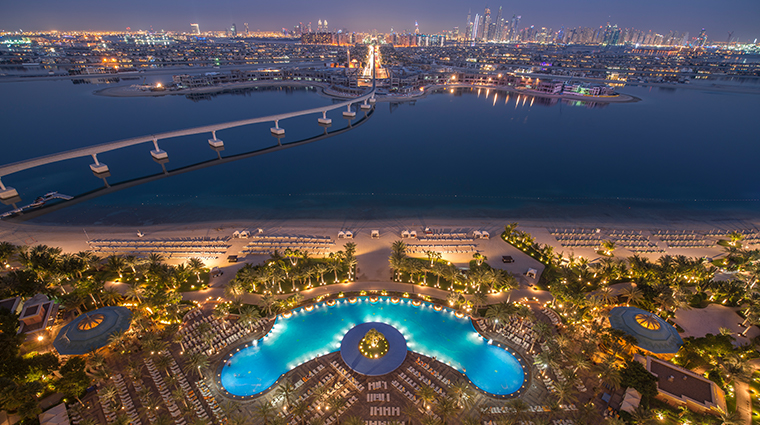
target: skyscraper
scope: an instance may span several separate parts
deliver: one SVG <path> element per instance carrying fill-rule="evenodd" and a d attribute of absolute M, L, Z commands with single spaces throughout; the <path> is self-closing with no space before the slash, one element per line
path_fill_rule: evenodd
<path fill-rule="evenodd" d="M 200 35 L 200 33 L 199 24 L 195 23 L 192 23 L 190 24 L 191 28 L 191 33 L 195 35 Z"/>
<path fill-rule="evenodd" d="M 696 46 L 701 47 L 705 45 L 706 45 L 707 41 L 706 31 L 703 27 L 696 40 Z"/>
<path fill-rule="evenodd" d="M 466 22 L 465 37 L 464 37 L 466 41 L 470 41 L 472 39 L 473 33 L 473 24 L 471 20 L 471 10 L 468 10 L 468 13 Z"/>
<path fill-rule="evenodd" d="M 231 29 L 230 27 L 230 32 L 232 37 L 236 37 L 237 35 L 236 23 L 235 25 L 233 22 Z"/>
<path fill-rule="evenodd" d="M 483 24 L 483 34 L 481 38 L 486 41 L 491 40 L 491 14 L 490 10 L 487 6 L 484 11 Z"/>
<path fill-rule="evenodd" d="M 472 36 L 472 40 L 477 40 L 477 39 L 481 38 L 482 34 L 482 18 L 476 12 L 475 18 L 473 24 Z"/>
<path fill-rule="evenodd" d="M 245 34 L 247 37 L 250 33 L 249 29 L 249 25 L 248 23 L 244 23 L 245 33 Z"/>
<path fill-rule="evenodd" d="M 503 24 L 504 24 L 502 17 L 502 8 L 500 5 L 495 22 L 495 31 L 493 35 L 493 39 L 497 41 L 501 41 L 502 37 Z"/>
<path fill-rule="evenodd" d="M 420 34 L 418 22 L 416 20 L 415 22 L 415 34 L 419 35 Z"/>

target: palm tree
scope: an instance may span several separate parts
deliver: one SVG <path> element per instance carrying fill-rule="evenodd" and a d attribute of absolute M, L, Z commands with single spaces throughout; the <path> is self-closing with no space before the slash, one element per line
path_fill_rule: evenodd
<path fill-rule="evenodd" d="M 335 253 L 330 253 L 329 258 L 328 266 L 328 270 L 334 272 L 334 283 L 338 283 L 338 272 L 342 270 L 343 266 L 343 256 L 342 251 Z"/>
<path fill-rule="evenodd" d="M 261 315 L 256 307 L 252 305 L 245 305 L 239 309 L 239 319 L 242 324 L 250 327 L 251 333 L 253 330 L 253 325 L 261 319 Z"/>
<path fill-rule="evenodd" d="M 560 381 L 555 384 L 555 394 L 557 398 L 558 403 L 564 405 L 574 403 L 577 399 L 576 389 L 574 385 L 574 380 L 568 379 L 564 381 Z"/>
<path fill-rule="evenodd" d="M 473 259 L 475 259 L 477 266 L 481 266 L 483 263 L 483 262 L 487 260 L 487 258 L 486 256 L 479 253 L 474 253 L 473 255 Z"/>
<path fill-rule="evenodd" d="M 436 392 L 430 386 L 426 385 L 422 385 L 419 390 L 416 391 L 416 395 L 419 399 L 423 401 L 424 407 L 429 408 L 431 403 L 435 400 Z"/>
<path fill-rule="evenodd" d="M 8 263 L 8 262 L 17 251 L 17 247 L 11 243 L 3 240 L 0 244 L 0 262 L 4 265 Z"/>
<path fill-rule="evenodd" d="M 223 329 L 226 329 L 226 319 L 229 314 L 230 310 L 230 305 L 226 303 L 220 303 L 213 307 L 212 315 L 214 319 L 220 320 L 223 326 Z"/>
<path fill-rule="evenodd" d="M 600 251 L 602 251 L 603 255 L 612 256 L 613 256 L 613 251 L 615 250 L 616 246 L 615 242 L 611 240 L 605 240 L 601 243 L 601 247 Z"/>
<path fill-rule="evenodd" d="M 448 397 L 444 397 L 438 401 L 434 409 L 435 413 L 439 416 L 443 424 L 446 425 L 448 419 L 455 415 L 458 410 L 456 402 L 452 398 Z"/>
<path fill-rule="evenodd" d="M 458 381 L 451 385 L 449 392 L 449 396 L 454 399 L 457 404 L 460 408 L 467 409 L 471 408 L 474 402 L 474 393 L 470 388 L 468 383 L 464 381 Z"/>
<path fill-rule="evenodd" d="M 156 266 L 162 264 L 164 260 L 164 258 L 161 254 L 155 253 L 150 253 L 147 259 L 148 263 L 152 266 Z"/>
<path fill-rule="evenodd" d="M 365 423 L 364 419 L 360 416 L 352 415 L 342 421 L 342 424 L 347 425 L 364 425 Z"/>
<path fill-rule="evenodd" d="M 324 275 L 328 270 L 328 266 L 322 263 L 317 263 L 314 267 L 314 271 L 316 275 L 319 275 L 320 281 L 320 285 L 325 285 L 326 283 L 324 279 Z"/>
<path fill-rule="evenodd" d="M 261 301 L 261 307 L 267 311 L 267 315 L 270 316 L 272 315 L 272 311 L 274 306 L 277 302 L 277 297 L 273 294 L 269 293 L 262 296 Z"/>
<path fill-rule="evenodd" d="M 639 406 L 631 415 L 633 423 L 637 425 L 650 425 L 656 423 L 653 413 L 649 410 L 643 406 Z"/>
<path fill-rule="evenodd" d="M 404 261 L 406 258 L 406 252 L 407 246 L 403 241 L 397 240 L 392 245 L 391 250 L 391 254 L 389 258 L 390 266 L 395 275 L 395 279 L 399 279 L 401 274 L 404 267 Z"/>
<path fill-rule="evenodd" d="M 718 422 L 716 422 L 720 425 L 740 425 L 744 423 L 738 410 L 731 413 L 719 411 Z"/>
<path fill-rule="evenodd" d="M 184 368 L 184 372 L 189 376 L 195 375 L 202 378 L 202 370 L 207 369 L 210 363 L 208 358 L 209 357 L 202 353 L 192 353 L 184 357 L 185 363 Z"/>
<path fill-rule="evenodd" d="M 112 255 L 108 257 L 106 265 L 106 269 L 114 273 L 118 274 L 121 279 L 123 270 L 126 266 L 124 259 L 120 256 Z"/>
<path fill-rule="evenodd" d="M 106 304 L 111 305 L 116 305 L 122 300 L 122 296 L 115 288 L 109 288 L 104 290 L 101 296 Z"/>
<path fill-rule="evenodd" d="M 626 299 L 626 303 L 630 305 L 631 304 L 637 304 L 643 300 L 643 292 L 635 286 L 631 285 L 630 287 L 624 288 L 621 292 L 622 297 Z"/>
<path fill-rule="evenodd" d="M 442 254 L 439 252 L 428 250 L 429 251 L 425 251 L 425 254 L 428 258 L 430 262 L 430 267 L 432 268 L 436 260 L 438 260 L 442 258 Z"/>
<path fill-rule="evenodd" d="M 741 246 L 740 241 L 744 239 L 744 235 L 741 233 L 737 231 L 733 231 L 728 234 L 730 240 L 729 244 L 732 246 Z"/>
<path fill-rule="evenodd" d="M 295 393 L 295 389 L 294 385 L 289 381 L 291 380 L 285 379 L 282 383 L 278 388 L 276 392 L 278 396 L 281 396 L 285 401 L 287 409 L 289 410 L 291 405 L 291 399 Z"/>
<path fill-rule="evenodd" d="M 600 288 L 596 294 L 604 305 L 608 305 L 616 303 L 616 297 L 612 295 L 612 290 L 609 286 L 605 286 Z"/>
<path fill-rule="evenodd" d="M 470 299 L 471 304 L 472 302 L 474 312 L 477 314 L 479 307 L 483 305 L 487 302 L 487 295 L 481 292 L 476 292 Z"/>
<path fill-rule="evenodd" d="M 199 284 L 201 280 L 200 275 L 201 272 L 205 271 L 205 265 L 201 259 L 197 258 L 190 258 L 187 262 L 188 269 L 196 275 L 197 281 Z"/>

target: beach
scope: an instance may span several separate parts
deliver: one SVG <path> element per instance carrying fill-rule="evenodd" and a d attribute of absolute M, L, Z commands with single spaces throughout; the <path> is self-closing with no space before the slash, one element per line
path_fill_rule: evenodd
<path fill-rule="evenodd" d="M 533 235 L 538 243 L 553 245 L 556 254 L 580 256 L 594 260 L 601 258 L 594 247 L 563 247 L 550 230 L 598 230 L 602 237 L 617 232 L 640 232 L 662 251 L 641 254 L 653 259 L 665 254 L 695 257 L 717 257 L 724 251 L 718 246 L 696 248 L 684 247 L 669 247 L 654 235 L 656 231 L 679 231 L 703 233 L 718 230 L 756 229 L 757 222 L 743 221 L 717 223 L 713 221 L 619 220 L 535 220 L 472 219 L 430 219 L 418 218 L 374 220 L 311 220 L 307 219 L 240 221 L 164 224 L 149 226 L 76 226 L 0 223 L 0 239 L 19 245 L 44 245 L 61 247 L 65 252 L 89 251 L 91 240 L 112 240 L 129 241 L 189 238 L 230 238 L 229 247 L 224 254 L 205 261 L 207 266 L 235 270 L 245 262 L 259 263 L 269 256 L 260 254 L 244 256 L 243 249 L 258 236 L 319 236 L 331 238 L 335 243 L 328 251 L 333 252 L 343 249 L 344 243 L 353 242 L 357 244 L 358 281 L 391 281 L 388 260 L 392 242 L 402 240 L 409 245 L 428 244 L 422 240 L 428 227 L 434 234 L 449 233 L 466 233 L 470 239 L 474 231 L 487 231 L 490 235 L 490 239 L 479 239 L 458 243 L 443 241 L 431 243 L 443 246 L 429 250 L 446 250 L 446 246 L 475 244 L 475 250 L 487 257 L 487 262 L 494 267 L 506 269 L 523 278 L 524 283 L 530 283 L 525 274 L 528 268 L 544 269 L 542 265 L 500 239 L 505 224 L 519 222 L 518 228 Z M 442 258 L 458 266 L 467 266 L 474 253 L 443 253 Z M 628 257 L 634 252 L 622 247 L 615 251 L 616 257 Z M 251 238 L 232 238 L 234 231 L 251 231 Z M 417 239 L 402 238 L 401 233 L 405 230 L 417 232 Z M 354 239 L 338 239 L 340 231 L 352 231 Z M 240 255 L 240 262 L 233 264 L 227 262 L 227 255 Z M 503 264 L 501 258 L 506 255 L 513 256 L 515 263 Z M 177 264 L 186 261 L 181 258 L 167 258 L 168 262 Z M 373 239 L 370 235 L 376 229 L 381 237 Z M 110 252 L 97 252 L 103 257 Z M 421 257 L 425 254 L 410 255 Z"/>

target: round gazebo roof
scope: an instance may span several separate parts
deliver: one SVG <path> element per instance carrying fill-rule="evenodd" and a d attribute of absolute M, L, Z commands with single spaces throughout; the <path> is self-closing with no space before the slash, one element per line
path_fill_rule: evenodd
<path fill-rule="evenodd" d="M 650 312 L 634 307 L 615 307 L 610 312 L 609 320 L 612 328 L 620 330 L 635 337 L 638 342 L 638 346 L 643 349 L 658 354 L 672 354 L 678 352 L 683 342 L 676 329 L 658 316 Z"/>
<path fill-rule="evenodd" d="M 105 307 L 86 313 L 79 316 L 60 330 L 53 343 L 60 355 L 81 355 L 100 348 L 108 344 L 108 339 L 112 334 L 129 329 L 132 315 L 131 311 L 124 307 Z"/>

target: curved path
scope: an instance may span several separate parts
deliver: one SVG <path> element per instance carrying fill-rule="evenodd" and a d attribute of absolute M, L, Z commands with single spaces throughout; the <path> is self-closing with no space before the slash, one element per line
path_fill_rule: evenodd
<path fill-rule="evenodd" d="M 322 113 L 342 108 L 350 109 L 351 105 L 369 100 L 376 94 L 374 88 L 365 95 L 339 103 L 305 110 L 223 123 L 189 128 L 185 129 L 142 136 L 75 149 L 55 154 L 47 155 L 0 166 L 0 177 L 32 168 L 52 163 L 75 158 L 90 156 L 94 157 L 98 154 L 139 144 L 153 142 L 158 151 L 158 140 L 205 133 L 211 133 L 215 138 L 215 132 L 226 129 L 260 123 L 272 122 L 277 124 L 280 120 L 306 115 Z"/>

